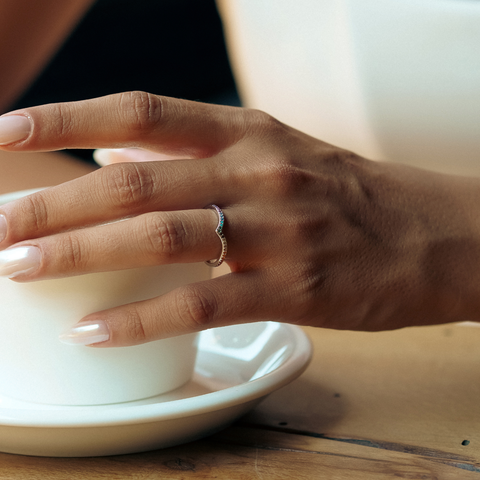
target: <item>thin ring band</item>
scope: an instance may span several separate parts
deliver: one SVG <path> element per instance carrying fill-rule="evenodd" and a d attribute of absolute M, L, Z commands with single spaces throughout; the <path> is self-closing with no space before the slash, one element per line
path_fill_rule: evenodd
<path fill-rule="evenodd" d="M 218 259 L 214 260 L 209 260 L 204 263 L 212 267 L 217 267 L 221 265 L 226 258 L 227 250 L 227 242 L 226 238 L 222 232 L 225 221 L 225 217 L 223 211 L 217 205 L 211 204 L 203 208 L 208 209 L 212 209 L 216 211 L 219 217 L 219 221 L 215 231 L 221 242 L 222 248 L 221 253 Z"/>

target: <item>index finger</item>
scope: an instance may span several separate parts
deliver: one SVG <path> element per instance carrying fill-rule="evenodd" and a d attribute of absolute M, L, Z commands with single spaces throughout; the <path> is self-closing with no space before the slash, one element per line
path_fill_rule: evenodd
<path fill-rule="evenodd" d="M 52 104 L 18 110 L 0 117 L 0 144 L 3 149 L 21 151 L 48 151 L 69 148 L 99 148 L 140 147 L 155 151 L 195 158 L 209 157 L 237 142 L 243 134 L 244 112 L 241 108 L 213 105 L 159 96 L 144 92 L 127 92 L 84 101 Z"/>

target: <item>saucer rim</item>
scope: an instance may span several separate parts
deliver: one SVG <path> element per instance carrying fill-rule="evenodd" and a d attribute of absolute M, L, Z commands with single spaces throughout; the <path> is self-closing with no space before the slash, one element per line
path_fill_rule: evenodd
<path fill-rule="evenodd" d="M 114 409 L 108 410 L 104 408 L 96 410 L 95 406 L 59 406 L 57 411 L 54 406 L 48 410 L 40 409 L 38 404 L 25 402 L 21 403 L 31 408 L 15 409 L 0 406 L 0 426 L 44 428 L 106 427 L 159 422 L 209 413 L 247 403 L 264 397 L 289 383 L 304 372 L 312 359 L 313 347 L 308 335 L 298 326 L 276 322 L 259 322 L 263 323 L 274 323 L 287 330 L 289 340 L 293 347 L 291 354 L 274 370 L 254 380 L 244 382 L 234 386 L 201 395 L 163 402 L 141 405 L 128 405 L 134 402 L 126 402 L 124 407 L 120 407 L 116 404 Z M 40 413 L 56 413 L 56 418 L 43 419 L 41 415 L 34 419 L 21 417 L 21 412 L 27 411 L 31 412 L 36 410 Z M 5 410 L 15 411 L 18 415 L 5 417 L 3 414 Z M 7 396 L 0 394 L 0 399 Z"/>

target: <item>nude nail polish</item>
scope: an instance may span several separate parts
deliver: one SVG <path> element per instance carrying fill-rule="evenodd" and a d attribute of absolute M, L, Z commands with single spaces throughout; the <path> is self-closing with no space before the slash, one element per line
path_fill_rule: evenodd
<path fill-rule="evenodd" d="M 29 136 L 32 126 L 30 120 L 26 116 L 20 115 L 7 115 L 0 117 L 0 145 L 7 145 L 25 139 Z"/>
<path fill-rule="evenodd" d="M 95 149 L 93 153 L 93 157 L 96 163 L 101 166 L 105 166 L 110 164 L 111 163 L 110 158 L 111 153 L 111 149 Z"/>
<path fill-rule="evenodd" d="M 80 322 L 59 336 L 59 340 L 63 343 L 70 345 L 89 345 L 106 341 L 111 337 L 106 322 L 99 320 L 94 321 Z"/>
<path fill-rule="evenodd" d="M 15 247 L 6 249 L 0 252 L 0 276 L 4 277 L 13 278 L 21 274 L 27 274 L 32 273 L 40 267 L 41 263 L 41 252 L 38 247 L 30 246 L 22 246 L 20 247 Z"/>

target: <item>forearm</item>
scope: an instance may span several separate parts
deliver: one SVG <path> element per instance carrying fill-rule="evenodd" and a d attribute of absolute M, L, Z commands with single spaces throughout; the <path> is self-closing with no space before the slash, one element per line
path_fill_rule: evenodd
<path fill-rule="evenodd" d="M 374 263 L 378 264 L 376 287 L 383 302 L 376 299 L 376 305 L 383 305 L 369 312 L 371 330 L 381 330 L 388 324 L 393 327 L 454 322 L 465 320 L 480 321 L 480 219 L 477 206 L 480 201 L 480 178 L 442 174 L 404 165 L 387 162 L 372 162 L 356 176 L 360 179 L 361 190 L 367 193 L 371 205 L 363 206 L 363 214 L 356 214 L 361 230 L 366 225 L 375 247 L 376 257 L 363 264 L 363 268 L 370 276 Z"/>
<path fill-rule="evenodd" d="M 4 112 L 14 101 L 30 84 L 54 54 L 94 0 L 37 0 L 33 2 L 29 0 L 1 0 L 0 6 L 0 112 Z"/>

